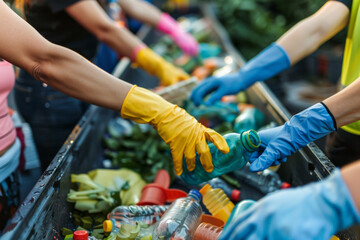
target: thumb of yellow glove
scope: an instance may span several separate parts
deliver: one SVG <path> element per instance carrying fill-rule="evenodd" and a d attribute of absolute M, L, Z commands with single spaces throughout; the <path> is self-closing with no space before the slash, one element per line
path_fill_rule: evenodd
<path fill-rule="evenodd" d="M 168 102 L 158 95 L 145 89 L 134 86 L 129 92 L 124 101 L 121 111 L 121 117 L 130 119 L 138 123 L 149 123 L 154 127 L 165 142 L 170 146 L 171 152 L 173 158 L 175 171 L 178 176 L 183 172 L 182 163 L 184 155 L 185 156 L 187 167 L 189 171 L 193 171 L 195 167 L 195 161 L 196 151 L 200 156 L 200 160 L 204 169 L 209 172 L 213 171 L 212 157 L 206 141 L 211 141 L 219 150 L 225 154 L 229 152 L 229 148 L 224 138 L 219 134 L 213 130 L 205 127 L 183 109 Z"/>
<path fill-rule="evenodd" d="M 149 73 L 158 77 L 162 85 L 166 86 L 174 84 L 180 81 L 188 79 L 190 76 L 181 69 L 177 67 L 166 61 L 150 49 L 146 47 L 141 49 L 140 49 L 135 58 L 136 63 L 142 68 Z"/>

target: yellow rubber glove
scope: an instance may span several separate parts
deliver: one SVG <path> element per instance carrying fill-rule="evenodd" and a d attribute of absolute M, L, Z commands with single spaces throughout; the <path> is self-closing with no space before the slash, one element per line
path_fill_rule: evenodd
<path fill-rule="evenodd" d="M 150 48 L 144 47 L 138 51 L 135 58 L 135 62 L 142 68 L 149 73 L 158 77 L 162 85 L 167 86 L 171 85 L 183 80 L 190 78 L 190 76 L 181 69 L 168 62 L 154 52 Z"/>
<path fill-rule="evenodd" d="M 213 171 L 212 157 L 207 144 L 206 140 L 213 142 L 218 149 L 225 154 L 229 152 L 229 148 L 224 138 L 219 134 L 213 130 L 205 127 L 183 109 L 175 105 L 168 102 L 158 95 L 148 90 L 135 86 L 134 85 L 127 95 L 122 105 L 121 114 L 122 118 L 130 119 L 138 123 L 149 123 L 154 127 L 165 142 L 170 146 L 171 152 L 173 158 L 175 171 L 177 175 L 181 174 L 183 170 L 182 166 L 183 156 L 185 156 L 187 166 L 189 171 L 193 171 L 195 167 L 195 161 L 196 151 L 200 156 L 200 160 L 204 169 L 209 172 Z"/>

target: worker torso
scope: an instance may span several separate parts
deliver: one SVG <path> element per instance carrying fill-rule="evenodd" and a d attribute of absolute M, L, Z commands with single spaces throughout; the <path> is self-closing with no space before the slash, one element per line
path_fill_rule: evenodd
<path fill-rule="evenodd" d="M 353 0 L 352 2 L 350 20 L 348 28 L 348 32 L 346 40 L 344 55 L 342 70 L 341 79 L 341 83 L 343 87 L 346 87 L 360 77 L 360 0 Z M 353 134 L 360 135 L 360 121 L 353 123 L 346 126 L 342 127 L 342 129 Z"/>
<path fill-rule="evenodd" d="M 30 0 L 31 3 L 26 5 L 24 9 L 25 16 L 27 21 L 48 40 L 53 43 L 72 49 L 88 59 L 92 59 L 96 52 L 97 42 L 96 38 L 72 18 L 66 13 L 65 9 L 70 6 L 80 1 L 81 0 Z"/>

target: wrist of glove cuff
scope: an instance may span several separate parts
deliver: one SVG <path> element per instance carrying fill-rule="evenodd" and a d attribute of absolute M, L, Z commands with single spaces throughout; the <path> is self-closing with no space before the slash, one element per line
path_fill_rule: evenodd
<path fill-rule="evenodd" d="M 286 69 L 290 67 L 291 62 L 286 52 L 279 44 L 273 43 L 248 62 L 245 65 L 239 72 L 240 76 L 242 77 L 242 81 L 248 82 L 250 86 L 256 82 L 266 80 L 276 75 Z"/>

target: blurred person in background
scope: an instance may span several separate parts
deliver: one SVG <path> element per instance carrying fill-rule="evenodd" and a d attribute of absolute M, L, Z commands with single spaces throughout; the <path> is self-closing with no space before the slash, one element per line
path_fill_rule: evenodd
<path fill-rule="evenodd" d="M 25 18 L 33 27 L 49 41 L 73 50 L 89 60 L 94 58 L 99 40 L 116 51 L 117 55 L 129 57 L 135 63 L 149 73 L 158 77 L 162 85 L 170 85 L 189 77 L 185 72 L 166 61 L 147 47 L 135 36 L 125 28 L 119 25 L 115 21 L 111 20 L 99 3 L 94 0 L 71 0 L 67 1 L 49 0 L 18 0 L 17 3 L 23 10 Z M 38 81 L 25 71 L 21 70 L 15 86 L 15 98 L 18 109 L 24 120 L 30 124 L 43 170 L 46 168 L 68 136 L 87 108 L 86 104 L 76 99 L 69 97 Z M 119 1 L 122 7 L 130 14 L 168 34 L 180 45 L 186 53 L 197 55 L 197 43 L 192 37 L 180 29 L 176 21 L 168 15 L 164 14 L 148 3 L 140 1 Z"/>
<path fill-rule="evenodd" d="M 206 171 L 213 171 L 212 158 L 206 141 L 211 141 L 224 153 L 229 153 L 229 148 L 224 138 L 213 130 L 205 127 L 181 108 L 168 102 L 158 95 L 146 89 L 122 81 L 100 69 L 80 55 L 68 49 L 50 42 L 45 39 L 33 28 L 11 10 L 4 2 L 0 0 L 0 32 L 5 34 L 0 34 L 0 58 L 8 61 L 32 75 L 38 81 L 50 86 L 57 90 L 83 101 L 120 112 L 122 117 L 143 124 L 148 123 L 154 127 L 165 142 L 169 145 L 174 163 L 175 171 L 179 176 L 182 172 L 182 163 L 185 156 L 188 168 L 191 172 L 195 167 L 195 159 L 196 151 L 200 156 L 200 161 Z M 9 133 L 12 137 L 6 140 L 9 144 L 4 144 L 6 151 L 5 155 L 14 151 L 13 159 L 18 159 L 15 155 L 19 153 L 19 148 L 11 149 L 16 145 L 15 132 L 11 126 L 11 120 L 7 118 L 6 123 L 9 127 Z M 1 81 L 2 89 L 9 92 L 12 87 L 10 81 Z M 9 72 L 10 79 L 14 77 L 13 72 Z M 2 162 L 2 157 L 0 157 L 0 165 Z M 4 115 L 8 114 L 4 109 Z"/>
<path fill-rule="evenodd" d="M 325 42 L 347 26 L 348 26 L 348 32 L 345 45 L 345 50 L 342 69 L 341 82 L 343 88 L 347 87 L 360 76 L 360 8 L 359 1 L 345 0 L 329 0 L 318 11 L 311 16 L 301 21 L 293 27 L 276 41 L 248 62 L 245 65 L 239 72 L 223 77 L 212 77 L 203 81 L 192 93 L 191 99 L 198 105 L 202 103 L 205 96 L 211 93 L 210 97 L 203 104 L 210 105 L 219 100 L 225 95 L 235 94 L 246 89 L 259 81 L 264 81 L 274 76 L 298 62 L 319 48 Z M 331 161 L 337 166 L 342 166 L 360 158 L 360 122 L 356 122 L 342 127 L 335 132 L 330 133 L 327 139 L 326 148 L 326 152 Z"/>

